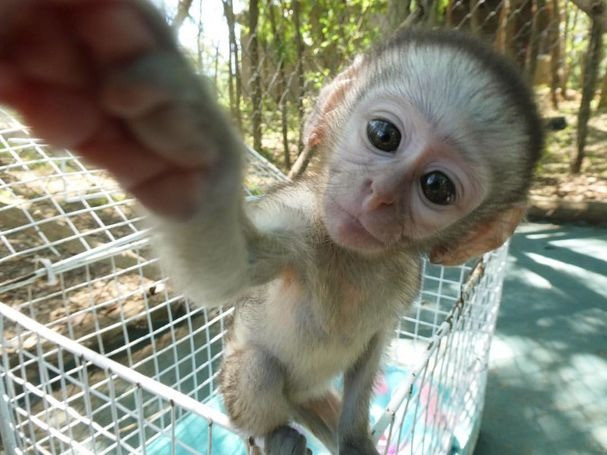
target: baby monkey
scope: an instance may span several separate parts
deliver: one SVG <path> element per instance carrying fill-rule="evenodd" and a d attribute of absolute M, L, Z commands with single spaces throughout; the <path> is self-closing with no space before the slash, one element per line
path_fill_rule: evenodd
<path fill-rule="evenodd" d="M 419 293 L 421 254 L 440 264 L 457 264 L 501 245 L 511 234 L 522 216 L 533 169 L 542 148 L 542 129 L 531 94 L 510 64 L 490 49 L 457 32 L 405 30 L 357 60 L 324 89 L 304 129 L 307 147 L 316 147 L 322 163 L 313 174 L 272 190 L 260 201 L 244 203 L 242 183 L 244 145 L 207 88 L 188 66 L 167 26 L 148 3 L 131 0 L 0 0 L 0 101 L 15 107 L 39 135 L 54 145 L 72 148 L 92 163 L 108 169 L 151 213 L 159 253 L 173 279 L 195 302 L 206 307 L 230 303 L 237 307 L 227 341 L 219 385 L 232 423 L 246 435 L 260 438 L 267 454 L 306 454 L 306 439 L 289 424 L 297 421 L 311 430 L 335 454 L 377 454 L 369 430 L 369 403 L 382 352 L 394 332 L 398 318 Z M 343 373 L 344 393 L 339 397 L 331 391 L 331 381 Z"/>

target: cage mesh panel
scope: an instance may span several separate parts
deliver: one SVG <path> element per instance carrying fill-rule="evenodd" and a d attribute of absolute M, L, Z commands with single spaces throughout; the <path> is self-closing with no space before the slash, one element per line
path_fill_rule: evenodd
<path fill-rule="evenodd" d="M 499 306 L 507 249 L 503 248 L 489 255 L 475 268 L 471 278 L 464 287 L 464 293 L 458 297 L 452 309 L 434 330 L 426 358 L 412 376 L 410 383 L 405 383 L 397 393 L 388 412 L 390 423 L 380 440 L 380 447 L 394 446 L 408 449 L 405 453 L 450 453 L 454 437 L 463 429 L 472 427 L 482 408 L 489 348 Z M 403 437 L 402 428 L 410 412 L 414 413 L 412 429 Z M 418 334 L 405 332 L 405 336 L 411 336 L 414 340 Z M 433 430 L 416 432 L 416 427 Z M 437 388 L 450 393 L 436 393 Z M 404 322 L 415 322 L 408 318 L 403 318 Z"/>

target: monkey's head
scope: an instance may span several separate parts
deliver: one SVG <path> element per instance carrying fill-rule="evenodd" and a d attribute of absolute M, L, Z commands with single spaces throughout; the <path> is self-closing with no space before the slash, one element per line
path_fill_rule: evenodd
<path fill-rule="evenodd" d="M 369 55 L 358 59 L 321 92 L 319 102 L 305 129 L 307 146 L 320 146 L 324 152 L 323 190 L 321 200 L 323 221 L 331 238 L 339 245 L 360 252 L 371 254 L 393 251 L 397 248 L 419 248 L 435 262 L 455 264 L 501 245 L 511 234 L 522 217 L 531 177 L 543 145 L 542 126 L 531 94 L 514 68 L 500 55 L 460 32 L 410 31 L 401 33 Z"/>

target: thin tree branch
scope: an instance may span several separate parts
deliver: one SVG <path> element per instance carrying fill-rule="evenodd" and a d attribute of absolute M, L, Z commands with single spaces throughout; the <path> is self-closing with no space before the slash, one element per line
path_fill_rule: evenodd
<path fill-rule="evenodd" d="M 576 6 L 590 16 L 595 18 L 595 20 L 599 21 L 602 27 L 603 32 L 607 31 L 607 9 L 604 0 L 571 0 Z"/>
<path fill-rule="evenodd" d="M 177 13 L 173 20 L 171 25 L 173 29 L 178 30 L 182 25 L 185 20 L 189 15 L 189 11 L 192 5 L 193 0 L 180 0 L 178 4 Z"/>

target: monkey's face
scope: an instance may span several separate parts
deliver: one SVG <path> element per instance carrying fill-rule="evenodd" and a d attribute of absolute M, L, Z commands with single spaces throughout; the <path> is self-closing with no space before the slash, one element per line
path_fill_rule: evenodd
<path fill-rule="evenodd" d="M 321 133 L 309 136 L 324 144 L 327 154 L 322 195 L 322 217 L 331 238 L 341 246 L 364 253 L 379 253 L 397 248 L 416 248 L 437 256 L 436 250 L 458 251 L 457 259 L 465 258 L 465 253 L 479 253 L 498 246 L 517 225 L 508 218 L 519 220 L 521 211 L 517 205 L 524 201 L 534 163 L 538 158 L 542 142 L 541 128 L 531 94 L 524 86 L 516 72 L 496 54 L 475 42 L 454 35 L 413 32 L 398 39 L 379 53 L 354 62 L 323 94 L 312 125 Z"/>
<path fill-rule="evenodd" d="M 481 160 L 472 160 L 477 151 L 464 150 L 465 145 L 450 139 L 459 136 L 475 137 L 478 133 L 472 129 L 461 112 L 444 110 L 441 121 L 431 121 L 403 97 L 391 96 L 384 91 L 376 96 L 368 93 L 352 110 L 335 144 L 328 165 L 327 186 L 323 196 L 324 221 L 330 236 L 338 245 L 365 253 L 377 253 L 392 248 L 397 244 L 417 243 L 431 238 L 471 212 L 481 204 L 488 194 L 487 169 Z M 458 129 L 459 135 L 450 134 L 454 128 Z"/>

